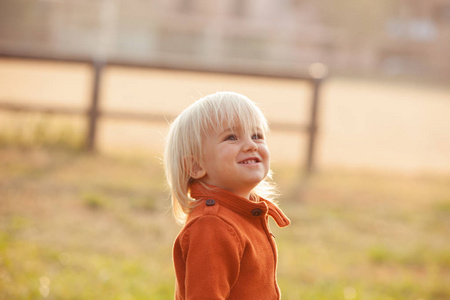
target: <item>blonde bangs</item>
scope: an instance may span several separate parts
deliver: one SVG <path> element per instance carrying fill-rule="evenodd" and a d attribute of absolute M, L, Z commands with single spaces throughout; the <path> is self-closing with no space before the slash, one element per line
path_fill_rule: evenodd
<path fill-rule="evenodd" d="M 240 94 L 229 92 L 221 92 L 203 98 L 198 101 L 203 101 L 202 114 L 205 121 L 203 125 L 203 134 L 207 134 L 212 128 L 216 131 L 222 131 L 225 129 L 236 129 L 238 128 L 245 132 L 254 132 L 258 130 L 265 134 L 268 130 L 267 121 L 259 108 L 248 98 Z"/>

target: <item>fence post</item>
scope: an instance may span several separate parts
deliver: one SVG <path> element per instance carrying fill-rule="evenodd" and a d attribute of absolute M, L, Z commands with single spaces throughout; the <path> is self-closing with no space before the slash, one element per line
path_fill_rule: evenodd
<path fill-rule="evenodd" d="M 308 133 L 309 137 L 308 138 L 306 164 L 306 173 L 309 174 L 314 171 L 315 163 L 315 156 L 316 142 L 317 128 L 318 130 L 317 121 L 318 117 L 319 95 L 322 79 L 320 78 L 314 78 L 311 82 L 313 86 L 311 107 L 310 114 L 310 119 L 308 129 Z"/>
<path fill-rule="evenodd" d="M 94 60 L 92 63 L 93 73 L 94 73 L 92 90 L 90 107 L 88 111 L 88 130 L 86 140 L 86 150 L 91 152 L 95 151 L 96 145 L 97 125 L 99 113 L 99 99 L 101 82 L 101 78 L 104 65 L 104 62 L 99 60 Z"/>

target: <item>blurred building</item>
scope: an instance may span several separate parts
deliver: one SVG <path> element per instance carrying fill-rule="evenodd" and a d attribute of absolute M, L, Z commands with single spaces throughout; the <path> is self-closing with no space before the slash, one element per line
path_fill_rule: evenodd
<path fill-rule="evenodd" d="M 186 63 L 207 65 L 219 68 L 225 64 L 249 61 L 277 66 L 300 68 L 318 62 L 327 64 L 333 72 L 350 74 L 406 74 L 432 76 L 450 76 L 450 0 L 358 0 L 338 2 L 327 0 L 233 0 L 227 1 L 191 0 L 0 0 L 0 53 L 71 57 L 97 58 L 149 63 L 162 61 L 173 65 Z"/>

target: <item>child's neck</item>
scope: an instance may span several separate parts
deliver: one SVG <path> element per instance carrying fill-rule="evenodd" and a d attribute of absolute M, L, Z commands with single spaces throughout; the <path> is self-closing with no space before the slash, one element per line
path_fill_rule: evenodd
<path fill-rule="evenodd" d="M 210 184 L 204 181 L 198 181 L 202 184 L 208 186 L 212 186 L 220 188 L 224 190 L 226 190 L 242 198 L 244 198 L 250 201 L 255 202 L 259 202 L 259 200 L 257 196 L 251 191 L 235 192 L 237 191 L 226 189 L 228 188 L 221 187 L 220 185 Z"/>

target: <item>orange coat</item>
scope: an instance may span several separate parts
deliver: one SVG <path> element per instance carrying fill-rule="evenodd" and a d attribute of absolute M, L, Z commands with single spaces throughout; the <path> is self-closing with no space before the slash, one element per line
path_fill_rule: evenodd
<path fill-rule="evenodd" d="M 260 202 L 253 202 L 222 189 L 210 186 L 213 190 L 207 188 L 196 182 L 191 188 L 191 197 L 202 202 L 189 214 L 186 224 L 177 237 L 173 249 L 173 255 L 176 277 L 175 299 L 212 300 L 221 299 L 254 300 L 269 300 L 280 299 L 280 292 L 276 279 L 277 251 L 274 238 L 270 231 L 268 224 L 268 216 L 273 217 L 279 227 L 289 226 L 290 221 L 276 205 L 262 198 Z"/>

